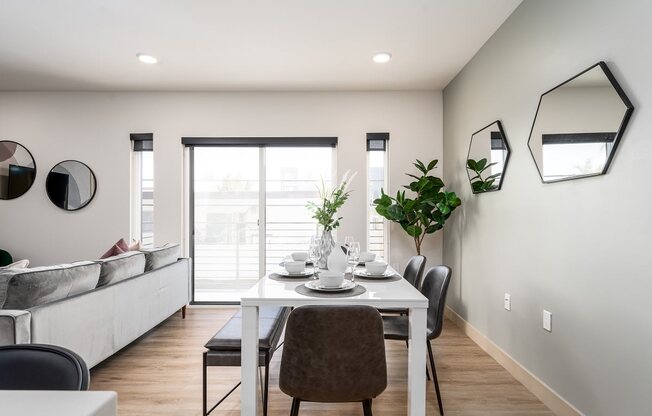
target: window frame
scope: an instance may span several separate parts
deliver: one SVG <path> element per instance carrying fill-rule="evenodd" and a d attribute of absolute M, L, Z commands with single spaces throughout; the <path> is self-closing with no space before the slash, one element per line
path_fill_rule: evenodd
<path fill-rule="evenodd" d="M 265 148 L 272 147 L 331 147 L 331 183 L 337 183 L 337 137 L 192 137 L 182 137 L 181 141 L 187 151 L 188 171 L 187 197 L 188 209 L 188 227 L 187 234 L 189 239 L 188 244 L 190 257 L 194 259 L 195 253 L 195 177 L 195 147 L 254 147 L 261 148 L 259 164 L 261 182 L 259 186 L 259 229 L 265 234 L 267 225 L 266 204 L 267 189 L 266 184 L 266 153 Z M 195 264 L 193 260 L 191 272 L 191 305 L 236 305 L 240 302 L 220 301 L 195 301 Z M 259 249 L 259 270 L 265 271 L 266 265 L 266 249 L 265 238 L 261 238 Z"/>
<path fill-rule="evenodd" d="M 143 192 L 143 159 L 144 153 L 151 153 L 153 158 L 153 133 L 134 133 L 130 135 L 131 143 L 131 172 L 130 205 L 130 232 L 131 238 L 140 242 L 143 247 L 152 247 L 154 244 L 154 225 L 153 223 L 152 240 L 150 244 L 144 244 L 142 225 L 143 200 L 142 196 Z M 155 183 L 154 172 L 152 172 L 152 182 Z M 152 171 L 153 169 L 154 160 L 152 160 Z"/>
<path fill-rule="evenodd" d="M 366 215 L 366 241 L 367 251 L 371 251 L 370 249 L 371 215 L 376 213 L 373 205 L 373 201 L 368 200 L 370 193 L 370 160 L 371 152 L 382 152 L 384 157 L 383 172 L 383 190 L 387 193 L 389 186 L 389 133 L 367 133 L 366 180 L 366 190 L 365 201 L 367 210 Z M 381 216 L 383 225 L 383 249 L 382 258 L 389 263 L 390 251 L 390 236 L 389 221 Z M 382 141 L 385 143 L 381 148 L 374 146 L 372 142 Z"/>

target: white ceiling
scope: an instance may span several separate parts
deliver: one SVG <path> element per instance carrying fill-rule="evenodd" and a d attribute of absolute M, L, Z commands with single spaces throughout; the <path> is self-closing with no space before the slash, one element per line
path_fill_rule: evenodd
<path fill-rule="evenodd" d="M 441 89 L 454 77 L 519 4 L 522 0 L 56 0 L 1 0 L 0 5 L 0 90 L 366 90 Z M 389 51 L 394 57 L 388 64 L 374 64 L 370 58 L 377 51 Z M 134 56 L 140 52 L 152 54 L 161 61 L 156 65 L 144 65 Z"/>

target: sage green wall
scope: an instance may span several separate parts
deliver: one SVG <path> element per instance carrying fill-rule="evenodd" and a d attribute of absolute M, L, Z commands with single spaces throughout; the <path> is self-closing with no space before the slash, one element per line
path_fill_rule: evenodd
<path fill-rule="evenodd" d="M 444 143 L 445 181 L 462 196 L 464 203 L 444 232 L 444 259 L 455 271 L 448 298 L 450 307 L 578 409 L 588 415 L 650 415 L 650 389 L 652 385 L 652 278 L 650 271 L 652 232 L 650 165 L 652 158 L 652 115 L 649 110 L 652 99 L 652 3 L 647 1 L 575 0 L 525 0 L 444 91 Z M 526 144 L 541 93 L 601 60 L 605 60 L 636 108 L 607 176 L 546 185 L 542 184 Z M 471 133 L 497 119 L 502 121 L 513 151 L 502 191 L 473 196 L 463 167 Z M 542 309 L 553 312 L 553 332 L 542 330 Z M 512 312 L 503 309 L 503 293 L 512 294 Z"/>

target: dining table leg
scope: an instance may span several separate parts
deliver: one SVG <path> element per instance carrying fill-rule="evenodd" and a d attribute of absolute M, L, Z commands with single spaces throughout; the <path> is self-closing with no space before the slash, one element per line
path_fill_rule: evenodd
<path fill-rule="evenodd" d="M 410 340 L 409 344 L 408 361 L 408 416 L 425 416 L 426 392 L 426 374 L 424 370 L 426 367 L 426 308 L 411 308 L 409 314 L 409 336 Z"/>
<path fill-rule="evenodd" d="M 246 306 L 242 305 L 242 332 L 241 355 L 241 416 L 256 416 L 258 411 L 258 398 L 257 394 L 258 374 L 258 361 L 259 347 L 258 343 L 259 333 L 259 310 L 258 306 Z"/>

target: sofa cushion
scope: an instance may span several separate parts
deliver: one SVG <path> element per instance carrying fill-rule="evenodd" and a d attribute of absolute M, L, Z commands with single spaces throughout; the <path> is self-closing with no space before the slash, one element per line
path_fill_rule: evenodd
<path fill-rule="evenodd" d="M 141 250 L 145 255 L 146 262 L 145 267 L 145 271 L 153 270 L 173 263 L 178 260 L 180 253 L 180 248 L 179 244 L 174 244 L 170 243 L 162 247 Z"/>
<path fill-rule="evenodd" d="M 54 301 L 94 289 L 97 285 L 100 273 L 100 265 L 94 262 L 84 261 L 68 264 L 22 269 L 8 269 L 0 271 L 0 308 L 9 309 L 27 309 L 35 306 Z"/>
<path fill-rule="evenodd" d="M 145 255 L 137 250 L 124 253 L 96 261 L 101 265 L 99 280 L 96 287 L 104 286 L 108 284 L 116 283 L 122 280 L 142 274 L 145 268 Z"/>

